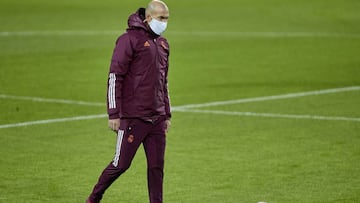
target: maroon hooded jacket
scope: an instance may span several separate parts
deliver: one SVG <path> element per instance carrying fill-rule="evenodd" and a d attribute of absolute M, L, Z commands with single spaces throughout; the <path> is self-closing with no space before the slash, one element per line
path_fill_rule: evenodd
<path fill-rule="evenodd" d="M 129 16 L 128 23 L 128 28 L 126 32 L 117 39 L 111 62 L 108 84 L 107 102 L 109 119 L 122 118 L 139 118 L 148 121 L 153 121 L 157 119 L 161 116 L 165 116 L 169 119 L 171 117 L 167 82 L 169 51 L 169 46 L 166 39 L 153 33 L 144 21 L 145 17 L 145 8 L 140 8 L 137 12 Z"/>

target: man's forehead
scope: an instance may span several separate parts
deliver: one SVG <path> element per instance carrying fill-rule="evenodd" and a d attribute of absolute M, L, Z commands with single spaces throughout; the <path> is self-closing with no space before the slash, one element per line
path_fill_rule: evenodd
<path fill-rule="evenodd" d="M 154 14 L 163 15 L 169 15 L 169 11 L 167 6 L 162 2 L 158 1 L 153 1 L 152 4 L 153 8 L 153 12 Z"/>
<path fill-rule="evenodd" d="M 165 17 L 169 17 L 169 12 L 167 10 L 163 9 L 159 10 L 155 10 L 154 15 L 159 16 Z"/>

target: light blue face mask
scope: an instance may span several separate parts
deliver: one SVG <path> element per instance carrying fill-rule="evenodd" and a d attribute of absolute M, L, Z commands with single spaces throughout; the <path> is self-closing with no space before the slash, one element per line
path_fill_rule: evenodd
<path fill-rule="evenodd" d="M 152 19 L 149 23 L 149 25 L 151 29 L 155 34 L 160 35 L 166 30 L 167 26 L 167 22 L 163 22 L 158 20 L 151 16 L 152 18 Z"/>

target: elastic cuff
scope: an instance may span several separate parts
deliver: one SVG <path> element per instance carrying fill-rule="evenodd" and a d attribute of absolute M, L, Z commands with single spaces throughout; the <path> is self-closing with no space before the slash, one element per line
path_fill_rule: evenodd
<path fill-rule="evenodd" d="M 119 114 L 117 113 L 113 114 L 109 114 L 108 118 L 109 116 L 109 119 L 115 119 L 120 118 Z"/>

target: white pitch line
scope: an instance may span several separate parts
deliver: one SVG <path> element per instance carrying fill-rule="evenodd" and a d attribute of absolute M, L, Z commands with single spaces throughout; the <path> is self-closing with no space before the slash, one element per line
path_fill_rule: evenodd
<path fill-rule="evenodd" d="M 354 86 L 350 87 L 347 87 L 314 91 L 295 93 L 280 95 L 261 97 L 234 100 L 214 102 L 199 104 L 192 104 L 188 105 L 176 106 L 172 107 L 172 111 L 183 112 L 204 113 L 206 112 L 216 114 L 233 115 L 254 116 L 284 118 L 295 118 L 325 120 L 336 120 L 355 121 L 359 121 L 360 118 L 338 117 L 313 116 L 309 115 L 298 115 L 276 114 L 261 113 L 241 112 L 216 111 L 206 110 L 196 110 L 191 108 L 196 108 L 214 106 L 226 105 L 230 104 L 245 103 L 262 101 L 291 98 L 334 93 L 350 91 L 355 91 L 360 90 L 360 86 Z M 70 121 L 91 119 L 107 117 L 104 113 L 99 115 L 85 116 L 44 120 L 25 122 L 21 123 L 9 124 L 0 125 L 0 129 L 3 128 L 7 128 L 25 126 L 31 125 L 52 123 Z M 69 100 L 49 99 L 34 97 L 13 96 L 9 95 L 0 95 L 0 98 L 10 99 L 14 99 L 27 100 L 39 102 L 49 102 L 69 104 L 83 105 L 96 106 L 102 106 L 105 104 L 99 103 Z"/>
<path fill-rule="evenodd" d="M 92 106 L 103 106 L 106 104 L 104 103 L 93 102 L 79 101 L 71 100 L 59 99 L 45 98 L 35 97 L 21 96 L 17 96 L 4 94 L 0 94 L 0 99 L 7 99 L 20 100 L 24 100 L 36 102 L 45 102 L 52 103 L 71 104 L 79 105 Z"/>
<path fill-rule="evenodd" d="M 7 128 L 17 127 L 34 125 L 43 124 L 55 123 L 71 121 L 84 120 L 94 119 L 99 118 L 104 118 L 108 116 L 105 114 L 100 114 L 98 115 L 79 116 L 75 117 L 61 118 L 54 119 L 42 120 L 26 122 L 10 124 L 0 125 L 0 129 Z"/>
<path fill-rule="evenodd" d="M 335 93 L 351 91 L 356 91 L 360 90 L 360 86 L 349 86 L 351 87 L 334 88 L 332 89 L 318 90 L 306 92 L 293 93 L 278 95 L 259 97 L 239 99 L 234 100 L 218 101 L 211 102 L 199 104 L 192 104 L 176 106 L 172 107 L 172 110 L 180 109 L 185 108 L 195 108 L 226 105 L 232 104 L 247 103 L 263 101 L 283 99 L 293 98 L 300 97 L 318 95 Z M 0 99 L 28 100 L 28 101 L 39 102 L 59 103 L 66 104 L 82 105 L 93 106 L 104 106 L 106 103 L 95 102 L 91 102 L 71 100 L 60 99 L 46 98 L 37 97 L 21 96 L 17 96 L 4 94 L 0 94 Z"/>
<path fill-rule="evenodd" d="M 179 112 L 197 113 L 210 114 L 224 115 L 239 116 L 245 116 L 262 117 L 279 118 L 300 119 L 320 120 L 337 121 L 347 121 L 360 122 L 360 118 L 352 117 L 340 117 L 334 116 L 336 117 L 328 116 L 308 115 L 303 115 L 283 114 L 265 113 L 245 112 L 228 111 L 210 110 L 189 109 L 177 109 L 174 111 Z"/>
<path fill-rule="evenodd" d="M 262 32 L 228 31 L 223 32 L 215 31 L 192 31 L 188 32 L 180 31 L 168 31 L 167 33 L 175 35 L 195 36 L 204 37 L 213 37 L 220 36 L 224 37 L 253 38 L 310 38 L 314 37 L 321 38 L 360 38 L 360 33 L 351 33 L 329 32 Z"/>
<path fill-rule="evenodd" d="M 260 97 L 250 98 L 239 99 L 235 100 L 219 101 L 205 103 L 199 104 L 191 104 L 174 107 L 173 110 L 187 108 L 197 108 L 204 107 L 217 106 L 234 104 L 245 103 L 274 100 L 285 99 L 300 97 L 318 95 L 319 95 L 344 92 L 351 91 L 356 91 L 360 90 L 360 86 L 350 86 L 352 87 L 347 87 L 330 89 L 311 91 L 305 92 L 293 93 L 278 95 Z"/>
<path fill-rule="evenodd" d="M 44 31 L 38 31 L 32 30 L 34 31 L 4 31 L 0 32 L 0 37 L 19 36 L 25 37 L 28 36 L 93 36 L 110 35 L 121 34 L 121 32 L 119 31 L 113 31 L 107 30 L 109 31 L 83 30 L 64 30 Z"/>
<path fill-rule="evenodd" d="M 237 116 L 245 116 L 260 117 L 277 118 L 300 119 L 318 120 L 337 121 L 345 121 L 360 122 L 360 118 L 348 117 L 336 117 L 338 116 L 332 117 L 328 116 L 308 115 L 302 115 L 282 114 L 266 113 L 244 112 L 211 110 L 187 109 L 179 109 L 179 108 L 172 111 L 177 112 L 199 113 L 206 114 L 226 115 Z M 101 114 L 97 115 L 82 116 L 63 118 L 43 120 L 34 121 L 18 123 L 10 124 L 0 125 L 0 129 L 28 126 L 34 125 L 45 124 L 64 122 L 72 121 L 87 120 L 107 117 L 107 114 Z"/>
<path fill-rule="evenodd" d="M 221 36 L 222 37 L 257 38 L 307 38 L 311 37 L 324 38 L 360 38 L 360 33 L 352 33 L 330 32 L 265 32 L 258 32 L 236 31 L 221 31 L 223 32 L 215 31 L 192 31 L 188 32 L 182 31 L 169 31 L 165 33 L 171 35 L 188 36 L 211 37 Z M 113 35 L 119 35 L 124 31 L 108 30 L 103 31 L 99 30 L 64 30 L 42 31 L 30 30 L 28 31 L 4 31 L 0 32 L 0 37 L 19 36 L 25 37 L 28 36 L 90 36 Z"/>

